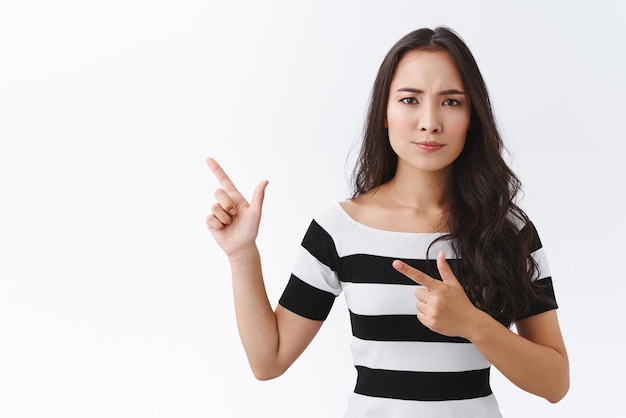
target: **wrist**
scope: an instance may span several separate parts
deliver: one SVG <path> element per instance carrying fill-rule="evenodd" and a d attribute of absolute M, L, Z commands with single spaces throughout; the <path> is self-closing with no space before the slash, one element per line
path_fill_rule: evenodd
<path fill-rule="evenodd" d="M 473 344 L 477 345 L 481 343 L 485 338 L 489 338 L 489 336 L 493 329 L 494 324 L 500 325 L 496 320 L 487 313 L 483 311 L 476 307 L 475 313 L 475 317 L 472 322 L 473 325 L 469 328 L 469 334 L 465 338 L 472 342 Z"/>
<path fill-rule="evenodd" d="M 231 265 L 235 265 L 244 262 L 248 261 L 252 258 L 258 258 L 258 249 L 254 241 L 242 247 L 233 252 L 234 253 L 227 254 L 228 259 Z"/>

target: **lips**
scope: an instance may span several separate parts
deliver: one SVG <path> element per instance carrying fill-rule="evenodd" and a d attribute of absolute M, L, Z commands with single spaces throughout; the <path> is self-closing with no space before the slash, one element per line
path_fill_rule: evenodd
<path fill-rule="evenodd" d="M 443 144 L 441 144 L 435 141 L 421 141 L 416 143 L 417 146 L 421 149 L 425 151 L 430 152 L 436 151 L 443 147 Z"/>

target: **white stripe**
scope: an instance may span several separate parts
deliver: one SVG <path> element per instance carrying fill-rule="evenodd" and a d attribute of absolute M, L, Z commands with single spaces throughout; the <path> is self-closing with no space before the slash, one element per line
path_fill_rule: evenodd
<path fill-rule="evenodd" d="M 352 393 L 348 401 L 348 406 L 344 418 L 370 418 L 374 417 L 397 418 L 415 417 L 420 418 L 432 417 L 443 418 L 468 418 L 472 417 L 489 418 L 502 418 L 497 402 L 493 394 L 486 397 L 465 400 L 443 401 L 413 401 L 378 398 Z"/>
<path fill-rule="evenodd" d="M 427 252 L 428 248 L 435 240 L 443 235 L 439 233 L 407 233 L 386 231 L 373 229 L 364 225 L 360 225 L 355 231 L 351 240 L 343 249 L 341 255 L 344 256 L 355 254 L 368 254 L 386 257 L 400 258 L 427 259 L 435 260 L 438 252 L 445 249 L 447 258 L 455 258 L 449 241 L 445 241 L 439 242 L 432 246 L 427 256 Z"/>
<path fill-rule="evenodd" d="M 542 247 L 531 254 L 531 255 L 537 264 L 539 269 L 538 275 L 535 280 L 551 277 L 550 267 L 549 266 L 544 248 Z"/>
<path fill-rule="evenodd" d="M 336 296 L 340 294 L 341 290 L 341 286 L 337 275 L 327 266 L 322 263 L 305 249 L 300 247 L 293 267 L 291 271 L 296 276 L 303 281 L 316 288 L 332 293 Z"/>
<path fill-rule="evenodd" d="M 414 294 L 419 285 L 376 284 L 377 283 L 357 283 L 345 282 L 343 286 L 344 293 L 347 306 L 353 313 L 361 315 L 417 315 L 417 310 L 416 306 L 417 300 Z"/>
<path fill-rule="evenodd" d="M 321 209 L 315 216 L 316 222 L 333 237 L 338 253 L 340 257 L 356 254 L 368 254 L 386 257 L 401 258 L 425 259 L 428 246 L 437 238 L 445 234 L 439 233 L 417 233 L 388 231 L 375 228 L 359 223 L 349 216 L 337 201 Z M 429 254 L 429 258 L 434 260 L 441 249 L 445 250 L 448 258 L 455 258 L 451 248 L 447 240 L 434 245 Z"/>
<path fill-rule="evenodd" d="M 424 372 L 454 372 L 484 369 L 490 367 L 490 363 L 472 343 L 407 342 L 387 341 L 374 341 L 364 340 L 354 337 L 351 346 L 355 365 L 376 369 Z"/>

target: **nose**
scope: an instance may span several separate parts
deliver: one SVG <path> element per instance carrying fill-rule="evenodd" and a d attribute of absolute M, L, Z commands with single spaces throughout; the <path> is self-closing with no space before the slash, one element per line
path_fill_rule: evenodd
<path fill-rule="evenodd" d="M 419 131 L 425 131 L 431 133 L 436 133 L 441 132 L 442 128 L 438 110 L 436 106 L 430 105 L 424 105 L 421 113 L 419 117 Z"/>

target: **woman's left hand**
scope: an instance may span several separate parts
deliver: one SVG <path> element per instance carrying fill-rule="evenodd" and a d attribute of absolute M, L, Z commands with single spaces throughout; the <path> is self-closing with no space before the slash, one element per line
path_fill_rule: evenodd
<path fill-rule="evenodd" d="M 463 288 L 455 276 L 445 258 L 445 254 L 442 250 L 437 257 L 437 266 L 443 280 L 437 280 L 399 260 L 395 260 L 392 264 L 394 268 L 423 287 L 419 287 L 415 292 L 418 313 L 417 317 L 421 323 L 433 331 L 448 336 L 468 338 L 472 325 L 477 317 L 484 313 L 474 306 L 467 296 Z"/>

